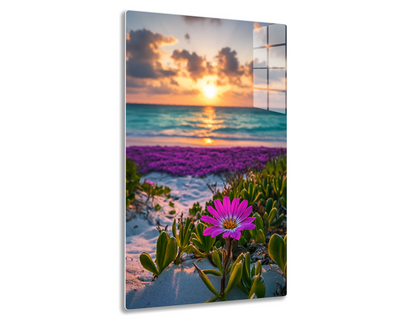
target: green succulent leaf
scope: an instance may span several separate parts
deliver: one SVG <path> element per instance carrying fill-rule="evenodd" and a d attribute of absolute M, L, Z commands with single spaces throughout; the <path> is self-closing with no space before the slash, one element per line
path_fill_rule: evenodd
<path fill-rule="evenodd" d="M 169 264 L 175 260 L 177 253 L 177 248 L 178 248 L 176 239 L 173 237 L 168 240 L 167 249 L 166 247 L 165 257 L 162 270 L 161 269 L 161 273 Z"/>
<path fill-rule="evenodd" d="M 240 283 L 243 269 L 242 262 L 240 261 L 235 267 L 232 272 L 229 279 L 228 284 L 224 292 L 225 295 L 227 295 L 229 291 L 239 283 Z"/>
<path fill-rule="evenodd" d="M 265 212 L 270 213 L 272 209 L 273 203 L 273 199 L 271 198 L 269 198 L 266 203 L 265 210 Z"/>
<path fill-rule="evenodd" d="M 165 256 L 168 243 L 169 239 L 169 237 L 166 232 L 163 231 L 159 236 L 157 241 L 156 250 L 156 262 L 158 269 L 160 272 L 164 269 L 163 266 L 165 260 Z"/>
<path fill-rule="evenodd" d="M 204 274 L 210 274 L 218 276 L 222 276 L 222 273 L 217 270 L 213 269 L 205 269 L 207 270 L 203 270 Z"/>
<path fill-rule="evenodd" d="M 259 229 L 256 235 L 256 239 L 255 239 L 257 243 L 264 243 L 266 241 L 265 236 L 263 230 L 260 229 L 260 231 Z"/>
<path fill-rule="evenodd" d="M 286 275 L 286 262 L 287 262 L 286 258 L 287 238 L 287 234 L 283 240 L 279 235 L 275 234 L 273 234 L 271 238 L 270 238 L 268 250 L 269 255 L 272 259 L 280 268 L 283 272 L 285 277 Z"/>
<path fill-rule="evenodd" d="M 209 279 L 201 269 L 194 263 L 193 264 L 198 272 L 199 275 L 202 280 L 207 287 L 215 296 L 219 296 L 219 294 L 212 284 Z"/>
<path fill-rule="evenodd" d="M 265 288 L 265 283 L 264 279 L 262 275 L 257 275 L 253 277 L 253 283 L 251 289 L 249 293 L 249 297 L 250 297 L 254 294 L 259 298 L 264 298 L 265 296 L 266 286 Z"/>
<path fill-rule="evenodd" d="M 269 223 L 271 223 L 273 221 L 277 214 L 277 210 L 274 206 L 273 208 L 270 212 L 269 217 Z"/>
<path fill-rule="evenodd" d="M 149 254 L 145 252 L 140 255 L 140 261 L 143 267 L 147 270 L 151 272 L 156 275 L 159 275 L 159 272 L 156 267 Z"/>
<path fill-rule="evenodd" d="M 276 228 L 280 226 L 283 223 L 284 219 L 284 214 L 282 214 L 278 217 L 280 218 L 275 219 L 277 220 L 275 221 L 270 225 L 272 228 Z"/>
<path fill-rule="evenodd" d="M 258 260 L 255 268 L 254 275 L 257 275 L 261 274 L 262 270 L 262 266 L 260 261 Z"/>
<path fill-rule="evenodd" d="M 213 251 L 211 255 L 212 258 L 217 267 L 220 271 L 222 274 L 223 270 L 223 269 L 219 253 L 217 252 L 219 251 Z"/>

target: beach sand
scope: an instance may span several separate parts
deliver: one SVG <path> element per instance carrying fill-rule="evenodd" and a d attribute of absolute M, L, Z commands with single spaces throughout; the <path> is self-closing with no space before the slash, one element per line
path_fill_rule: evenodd
<path fill-rule="evenodd" d="M 189 215 L 189 209 L 195 202 L 199 202 L 201 206 L 205 207 L 205 202 L 212 198 L 212 193 L 205 184 L 217 182 L 217 186 L 222 186 L 222 179 L 215 175 L 210 175 L 203 179 L 198 177 L 187 176 L 183 177 L 175 177 L 165 174 L 153 172 L 143 177 L 141 181 L 149 180 L 159 185 L 167 186 L 172 189 L 171 193 L 177 214 L 171 215 L 167 212 L 173 209 L 169 206 L 169 201 L 162 197 L 156 197 L 154 204 L 159 203 L 163 209 L 158 212 L 150 211 L 148 216 L 138 215 L 126 223 L 126 308 L 128 309 L 200 303 L 212 298 L 213 294 L 209 291 L 200 278 L 191 262 L 194 262 L 202 269 L 213 269 L 207 259 L 192 259 L 187 254 L 183 255 L 185 261 L 179 266 L 171 264 L 154 282 L 152 273 L 144 269 L 139 260 L 141 252 L 147 252 L 154 261 L 156 254 L 156 244 L 159 233 L 155 228 L 157 221 L 163 226 L 168 225 L 168 232 L 171 236 L 171 226 L 174 218 L 178 218 L 183 211 L 185 217 Z M 264 265 L 263 269 L 266 285 L 266 297 L 274 297 L 277 286 L 276 281 L 283 285 L 284 281 L 279 269 L 276 265 Z M 235 287 L 229 294 L 229 300 L 245 299 L 248 297 Z M 218 290 L 220 286 L 219 277 L 208 275 L 214 285 Z"/>

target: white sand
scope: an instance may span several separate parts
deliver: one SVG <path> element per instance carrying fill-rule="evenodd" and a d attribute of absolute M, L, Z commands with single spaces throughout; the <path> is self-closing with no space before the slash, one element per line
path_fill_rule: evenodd
<path fill-rule="evenodd" d="M 134 289 L 126 292 L 126 305 L 127 309 L 167 306 L 189 304 L 202 303 L 210 299 L 214 296 L 208 289 L 200 278 L 193 264 L 194 260 L 184 261 L 181 266 L 172 264 L 153 282 L 149 282 Z M 277 286 L 276 281 L 283 285 L 283 277 L 277 270 L 276 265 L 267 265 L 262 267 L 262 273 L 265 279 L 266 287 L 266 297 L 274 297 Z M 247 299 L 247 297 L 237 286 L 228 293 L 227 299 L 232 300 Z M 195 261 L 199 268 L 204 269 L 212 269 L 212 266 L 207 259 L 201 259 Z M 219 291 L 220 287 L 220 277 L 211 275 L 207 275 L 215 288 Z"/>
<path fill-rule="evenodd" d="M 157 202 L 162 206 L 162 210 L 158 212 L 150 211 L 146 221 L 143 215 L 139 215 L 126 223 L 126 305 L 128 309 L 148 307 L 165 306 L 184 304 L 202 303 L 213 297 L 212 293 L 208 290 L 200 278 L 192 264 L 193 260 L 184 261 L 182 266 L 170 265 L 156 280 L 152 282 L 153 274 L 142 267 L 138 257 L 143 252 L 147 252 L 154 261 L 156 244 L 159 233 L 155 228 L 157 220 L 163 225 L 168 225 L 168 232 L 171 236 L 171 227 L 174 217 L 178 218 L 182 212 L 188 217 L 190 207 L 198 201 L 203 208 L 206 202 L 212 198 L 212 193 L 205 184 L 216 182 L 219 187 L 223 185 L 220 177 L 211 175 L 203 179 L 196 177 L 173 177 L 166 174 L 152 173 L 143 177 L 157 184 L 170 187 L 172 196 L 180 198 L 174 201 L 176 214 L 171 216 L 168 212 L 173 209 L 169 206 L 169 201 L 162 197 L 155 198 L 154 206 Z M 274 296 L 277 279 L 283 286 L 283 276 L 277 272 L 277 266 L 272 266 L 272 270 L 267 266 L 262 266 L 266 283 L 266 297 Z M 248 297 L 237 288 L 234 288 L 229 294 L 229 300 L 244 299 Z M 213 269 L 207 259 L 201 259 L 196 262 L 201 269 Z M 220 278 L 210 275 L 209 276 L 214 286 L 218 289 L 220 288 Z"/>

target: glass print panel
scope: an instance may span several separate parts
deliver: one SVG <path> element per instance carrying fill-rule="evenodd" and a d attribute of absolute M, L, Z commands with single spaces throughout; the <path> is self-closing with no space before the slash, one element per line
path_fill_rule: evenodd
<path fill-rule="evenodd" d="M 270 47 L 269 50 L 269 67 L 282 67 L 284 68 L 286 64 L 285 61 L 285 50 L 286 46 L 281 46 L 277 47 Z"/>
<path fill-rule="evenodd" d="M 265 90 L 253 89 L 253 105 L 255 108 L 259 108 L 267 110 L 267 91 Z"/>
<path fill-rule="evenodd" d="M 263 27 L 261 27 L 259 28 L 253 29 L 253 46 L 254 48 L 258 47 L 262 47 L 267 45 L 267 26 Z"/>
<path fill-rule="evenodd" d="M 286 26 L 281 24 L 274 24 L 269 26 L 269 45 L 272 45 L 285 44 L 286 40 L 285 32 Z"/>
<path fill-rule="evenodd" d="M 254 49 L 253 52 L 253 66 L 254 68 L 259 67 L 267 67 L 267 48 L 264 48 L 260 49 Z"/>
<path fill-rule="evenodd" d="M 285 92 L 281 92 L 269 91 L 269 110 L 272 111 L 284 114 L 286 113 L 286 94 Z"/>
<path fill-rule="evenodd" d="M 269 69 L 269 89 L 286 90 L 286 84 L 285 73 L 286 73 L 285 69 Z"/>
<path fill-rule="evenodd" d="M 260 88 L 267 88 L 267 69 L 253 69 L 253 87 Z"/>

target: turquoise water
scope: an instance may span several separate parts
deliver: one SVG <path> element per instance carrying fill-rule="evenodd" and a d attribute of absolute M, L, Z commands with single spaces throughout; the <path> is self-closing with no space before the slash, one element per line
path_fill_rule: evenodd
<path fill-rule="evenodd" d="M 219 139 L 238 141 L 253 141 L 276 142 L 286 144 L 287 116 L 281 114 L 256 108 L 234 107 L 170 106 L 162 105 L 126 104 L 126 133 L 127 137 L 160 138 L 190 138 Z"/>

